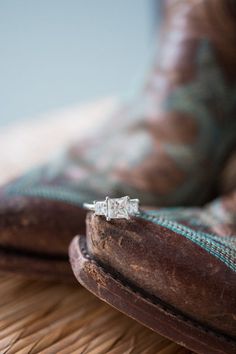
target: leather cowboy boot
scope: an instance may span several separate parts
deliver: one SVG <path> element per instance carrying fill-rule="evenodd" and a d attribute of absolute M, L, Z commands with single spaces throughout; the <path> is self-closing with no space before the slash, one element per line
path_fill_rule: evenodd
<path fill-rule="evenodd" d="M 140 198 L 144 204 L 157 206 L 184 205 L 196 205 L 208 201 L 218 191 L 217 182 L 218 176 L 236 142 L 236 120 L 234 114 L 236 106 L 235 84 L 236 72 L 233 63 L 232 45 L 235 35 L 234 13 L 229 7 L 230 1 L 183 1 L 166 1 L 165 16 L 161 33 L 161 44 L 152 73 L 144 91 L 133 105 L 118 112 L 96 137 L 79 142 L 68 149 L 61 160 L 35 170 L 2 188 L 1 195 L 0 245 L 2 254 L 1 258 L 6 268 L 16 269 L 17 262 L 24 259 L 27 264 L 32 264 L 28 271 L 50 274 L 43 265 L 53 258 L 67 279 L 69 270 L 66 262 L 67 247 L 72 235 L 84 232 L 84 224 L 85 212 L 82 207 L 83 202 L 110 196 L 128 195 Z M 35 269 L 34 258 L 41 264 Z"/>
<path fill-rule="evenodd" d="M 75 237 L 70 246 L 70 256 L 72 268 L 78 281 L 101 299 L 155 331 L 182 345 L 198 353 L 219 354 L 232 354 L 236 352 L 236 191 L 230 195 L 217 200 L 202 208 L 166 208 L 157 210 L 141 211 L 140 215 L 129 220 L 116 220 L 106 221 L 104 217 L 89 213 L 87 220 L 87 230 L 86 237 L 82 236 Z"/>

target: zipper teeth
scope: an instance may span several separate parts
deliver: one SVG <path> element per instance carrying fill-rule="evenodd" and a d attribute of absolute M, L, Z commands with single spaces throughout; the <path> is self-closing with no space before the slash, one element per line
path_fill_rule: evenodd
<path fill-rule="evenodd" d="M 156 223 L 161 226 L 165 227 L 189 239 L 200 246 L 219 259 L 223 262 L 230 268 L 234 271 L 236 271 L 236 250 L 231 243 L 231 247 L 220 240 L 218 236 L 216 235 L 204 233 L 198 233 L 187 227 L 166 219 L 162 217 L 157 217 L 148 214 L 144 212 L 141 212 L 140 216 L 145 219 L 149 220 Z"/>

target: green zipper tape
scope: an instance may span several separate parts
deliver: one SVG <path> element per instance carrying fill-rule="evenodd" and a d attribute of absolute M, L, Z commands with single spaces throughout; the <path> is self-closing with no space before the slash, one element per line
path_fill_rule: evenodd
<path fill-rule="evenodd" d="M 178 223 L 174 221 L 169 220 L 163 217 L 157 217 L 153 215 L 154 211 L 146 212 L 142 211 L 139 216 L 144 219 L 166 228 L 180 235 L 185 237 L 201 247 L 208 252 L 223 262 L 231 269 L 236 272 L 236 245 L 232 241 L 232 237 L 227 237 L 221 238 L 213 234 L 195 231 L 188 227 Z"/>

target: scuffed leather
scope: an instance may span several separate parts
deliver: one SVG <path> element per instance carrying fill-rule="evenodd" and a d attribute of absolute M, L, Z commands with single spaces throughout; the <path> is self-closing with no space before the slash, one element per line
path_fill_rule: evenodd
<path fill-rule="evenodd" d="M 124 220 L 114 220 L 107 222 L 105 218 L 96 216 L 91 213 L 87 219 L 87 244 L 88 250 L 92 257 L 109 269 L 125 278 L 128 282 L 159 298 L 187 315 L 212 328 L 231 336 L 236 336 L 236 273 L 229 268 L 221 261 L 196 244 L 182 236 L 164 227 L 143 219 L 135 217 L 128 221 Z M 225 220 L 232 220 L 220 228 L 213 225 L 211 231 L 223 238 L 226 234 L 236 238 L 236 217 L 236 213 L 235 194 L 222 201 L 225 214 Z M 208 205 L 205 211 L 207 217 L 207 212 L 214 205 Z M 195 229 L 200 231 L 203 229 L 196 225 Z M 231 219 L 227 218 L 228 213 L 231 212 Z M 203 208 L 199 213 L 205 213 Z M 210 230 L 209 225 L 205 226 Z"/>

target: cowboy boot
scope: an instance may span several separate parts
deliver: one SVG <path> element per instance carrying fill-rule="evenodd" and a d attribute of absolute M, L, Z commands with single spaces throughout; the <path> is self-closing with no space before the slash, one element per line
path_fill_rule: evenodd
<path fill-rule="evenodd" d="M 235 68 L 230 66 L 232 56 L 229 47 L 235 36 L 235 23 L 231 19 L 233 12 L 228 9 L 228 1 L 222 5 L 229 29 L 221 28 L 222 22 L 216 3 L 220 6 L 220 1 L 183 1 L 166 1 L 165 16 L 161 33 L 161 47 L 156 59 L 153 71 L 143 93 L 132 106 L 121 109 L 96 136 L 78 143 L 68 149 L 61 160 L 35 170 L 14 181 L 3 188 L 1 194 L 1 207 L 0 242 L 3 262 L 7 268 L 16 269 L 16 264 L 19 259 L 18 254 L 23 253 L 21 258 L 34 260 L 36 255 L 43 265 L 45 258 L 67 264 L 66 259 L 67 247 L 71 236 L 79 232 L 84 233 L 84 222 L 85 212 L 82 207 L 83 202 L 101 198 L 105 195 L 114 196 L 126 194 L 140 198 L 145 205 L 197 205 L 209 200 L 217 191 L 217 178 L 236 142 L 236 121 L 234 115 L 236 105 L 235 84 Z M 8 261 L 10 253 L 14 259 L 14 266 Z M 49 273 L 41 270 L 41 264 L 36 271 L 49 275 Z M 65 269 L 65 278 L 68 278 L 69 268 Z M 34 265 L 27 268 L 34 272 Z"/>
<path fill-rule="evenodd" d="M 217 200 L 202 208 L 167 208 L 140 212 L 140 215 L 129 220 L 116 220 L 106 221 L 104 217 L 89 213 L 87 220 L 87 230 L 86 237 L 82 236 L 75 237 L 70 246 L 70 256 L 72 268 L 78 281 L 101 299 L 155 331 L 182 345 L 198 353 L 218 354 L 223 353 L 232 354 L 236 352 L 236 191 L 230 195 Z"/>

